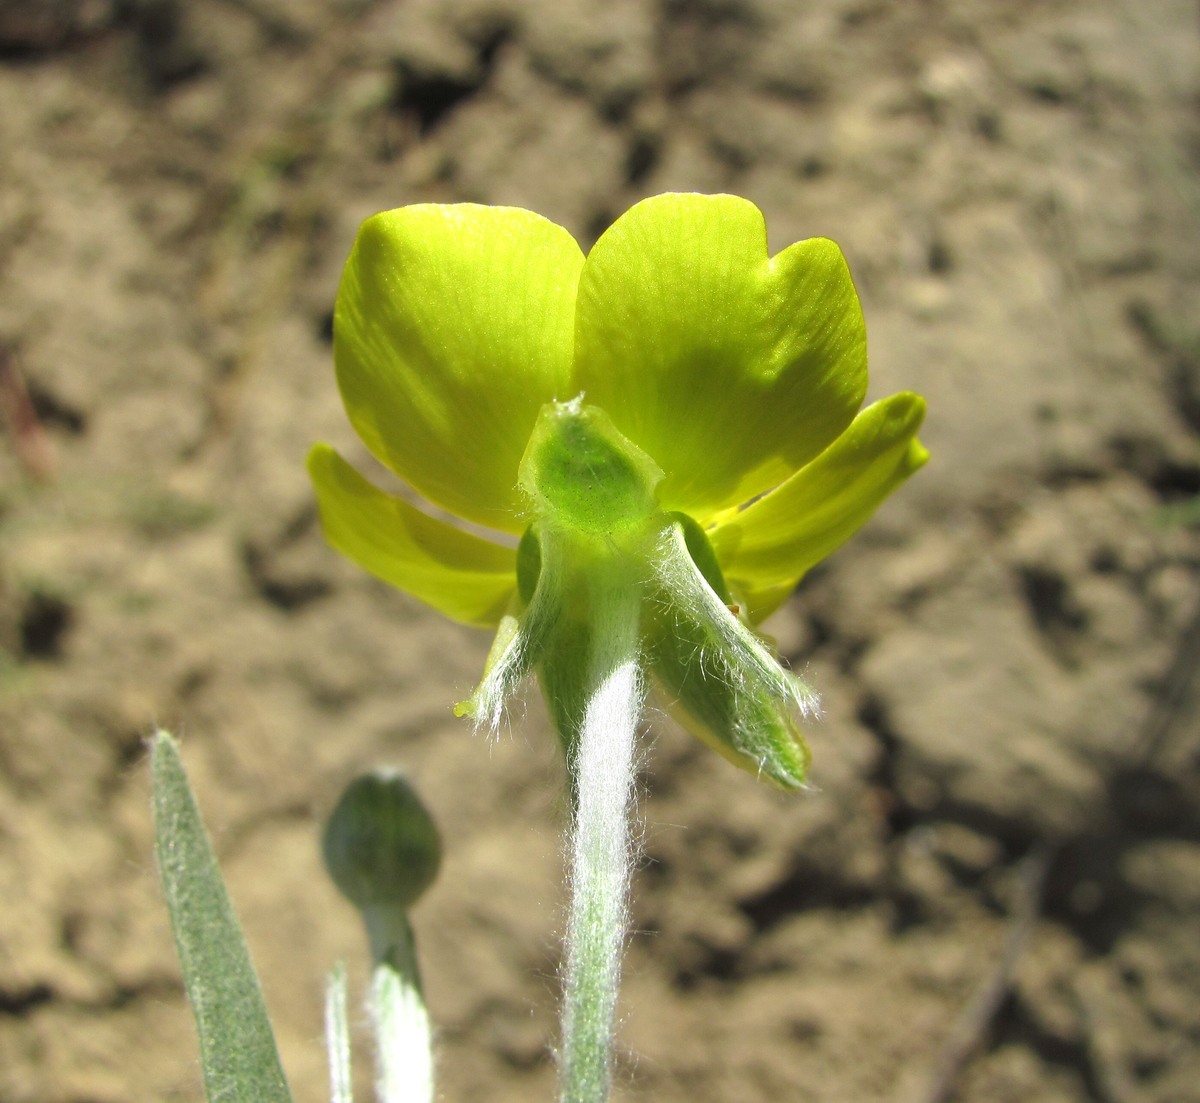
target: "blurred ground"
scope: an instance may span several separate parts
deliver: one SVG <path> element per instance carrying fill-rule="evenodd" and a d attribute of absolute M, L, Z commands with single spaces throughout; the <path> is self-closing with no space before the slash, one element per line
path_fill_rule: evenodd
<path fill-rule="evenodd" d="M 623 1010 L 621 1100 L 1182 1103 L 1200 1099 L 1200 723 L 1195 688 L 1200 647 L 1200 331 L 1199 30 L 1195 5 L 1177 0 L 913 0 L 447 0 L 6 0 L 0 7 L 0 388 L 11 407 L 22 375 L 37 426 L 0 438 L 0 1098 L 7 1103 L 103 1103 L 201 1098 L 195 1043 L 152 865 L 144 737 L 154 720 L 178 729 L 272 1005 L 298 1103 L 325 1097 L 319 1011 L 324 970 L 341 956 L 361 984 L 366 963 L 355 919 L 320 874 L 315 830 L 346 779 L 364 764 L 405 762 L 444 826 L 449 861 L 417 919 L 447 1101 L 551 1098 L 561 805 L 558 762 L 536 696 L 514 736 L 488 748 L 449 713 L 478 677 L 488 642 L 364 577 L 322 545 L 302 464 L 309 442 L 323 438 L 362 458 L 335 395 L 329 347 L 331 298 L 357 223 L 371 212 L 422 199 L 520 203 L 564 223 L 586 244 L 636 198 L 669 189 L 738 191 L 764 208 L 775 248 L 818 233 L 840 241 L 861 287 L 871 335 L 873 394 L 911 387 L 928 395 L 931 465 L 771 623 L 784 654 L 822 689 L 828 717 L 812 734 L 819 792 L 797 799 L 768 791 L 665 724 L 656 724 L 644 778 L 645 844 Z"/>

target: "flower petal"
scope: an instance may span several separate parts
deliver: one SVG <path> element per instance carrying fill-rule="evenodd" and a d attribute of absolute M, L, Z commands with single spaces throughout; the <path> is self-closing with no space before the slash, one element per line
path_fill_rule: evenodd
<path fill-rule="evenodd" d="M 308 468 L 316 493 L 326 538 L 333 547 L 376 577 L 409 593 L 452 618 L 476 626 L 497 626 L 516 591 L 516 551 L 457 529 L 376 488 L 328 445 L 316 444 L 309 453 Z"/>
<path fill-rule="evenodd" d="M 765 615 L 764 608 L 772 601 L 779 604 L 779 588 L 796 583 L 805 572 L 836 549 L 862 526 L 894 489 L 927 461 L 928 453 L 915 437 L 926 412 L 922 397 L 904 392 L 872 404 L 860 413 L 846 431 L 818 457 L 770 493 L 728 519 L 709 535 L 730 583 L 750 596 L 752 617 Z"/>
<path fill-rule="evenodd" d="M 620 217 L 595 245 L 583 266 L 576 323 L 575 384 L 668 473 L 659 493 L 664 508 L 684 511 L 701 521 L 778 483 L 821 452 L 848 425 L 862 401 L 866 384 L 865 332 L 859 303 L 843 256 L 835 244 L 822 238 L 799 242 L 769 260 L 763 215 L 751 202 L 728 195 L 668 194 L 645 200 Z"/>
<path fill-rule="evenodd" d="M 564 397 L 571 366 L 576 286 L 584 257 L 568 231 L 529 211 L 514 208 L 425 204 L 384 212 L 363 223 L 345 268 L 335 310 L 335 359 L 339 386 L 353 426 L 375 455 L 435 503 L 463 517 L 497 528 L 520 532 L 517 468 L 540 407 L 554 397 Z"/>

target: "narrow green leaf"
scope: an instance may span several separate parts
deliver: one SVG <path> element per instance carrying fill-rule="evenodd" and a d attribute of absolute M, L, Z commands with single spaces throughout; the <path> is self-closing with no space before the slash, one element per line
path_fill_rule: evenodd
<path fill-rule="evenodd" d="M 157 857 L 185 983 L 196 1020 L 207 1096 L 210 1103 L 291 1103 L 259 985 L 183 767 L 177 744 L 170 734 L 159 729 L 152 740 L 152 767 Z"/>

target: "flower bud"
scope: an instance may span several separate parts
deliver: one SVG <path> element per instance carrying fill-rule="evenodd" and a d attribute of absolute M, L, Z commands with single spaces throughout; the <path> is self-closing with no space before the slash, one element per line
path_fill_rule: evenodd
<path fill-rule="evenodd" d="M 434 881 L 441 861 L 441 838 L 431 816 L 408 780 L 399 771 L 380 769 L 358 776 L 347 786 L 326 824 L 322 842 L 325 865 L 336 886 L 360 911 L 385 906 L 409 909 Z"/>

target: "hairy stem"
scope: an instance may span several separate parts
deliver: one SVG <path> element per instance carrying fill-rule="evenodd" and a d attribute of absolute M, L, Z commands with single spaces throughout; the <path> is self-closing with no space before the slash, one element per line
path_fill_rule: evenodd
<path fill-rule="evenodd" d="M 347 1011 L 346 978 L 344 967 L 339 963 L 332 972 L 327 986 L 325 1008 L 325 1022 L 330 1081 L 330 1093 L 331 1103 L 353 1103 L 349 1031 Z"/>
<path fill-rule="evenodd" d="M 376 1084 L 379 1103 L 430 1103 L 434 1096 L 434 1087 L 430 1024 L 421 988 L 412 930 L 405 913 L 399 908 L 366 908 L 364 914 L 375 962 L 371 982 L 370 1009 L 377 1050 Z"/>
<path fill-rule="evenodd" d="M 636 595 L 616 589 L 602 596 L 589 664 L 589 694 L 571 764 L 576 798 L 570 845 L 572 899 L 568 924 L 560 1079 L 561 1103 L 604 1103 L 608 1100 L 612 1073 L 613 1025 L 626 925 L 631 856 L 629 825 L 634 767 L 634 740 L 645 696 L 638 654 L 638 608 Z"/>

